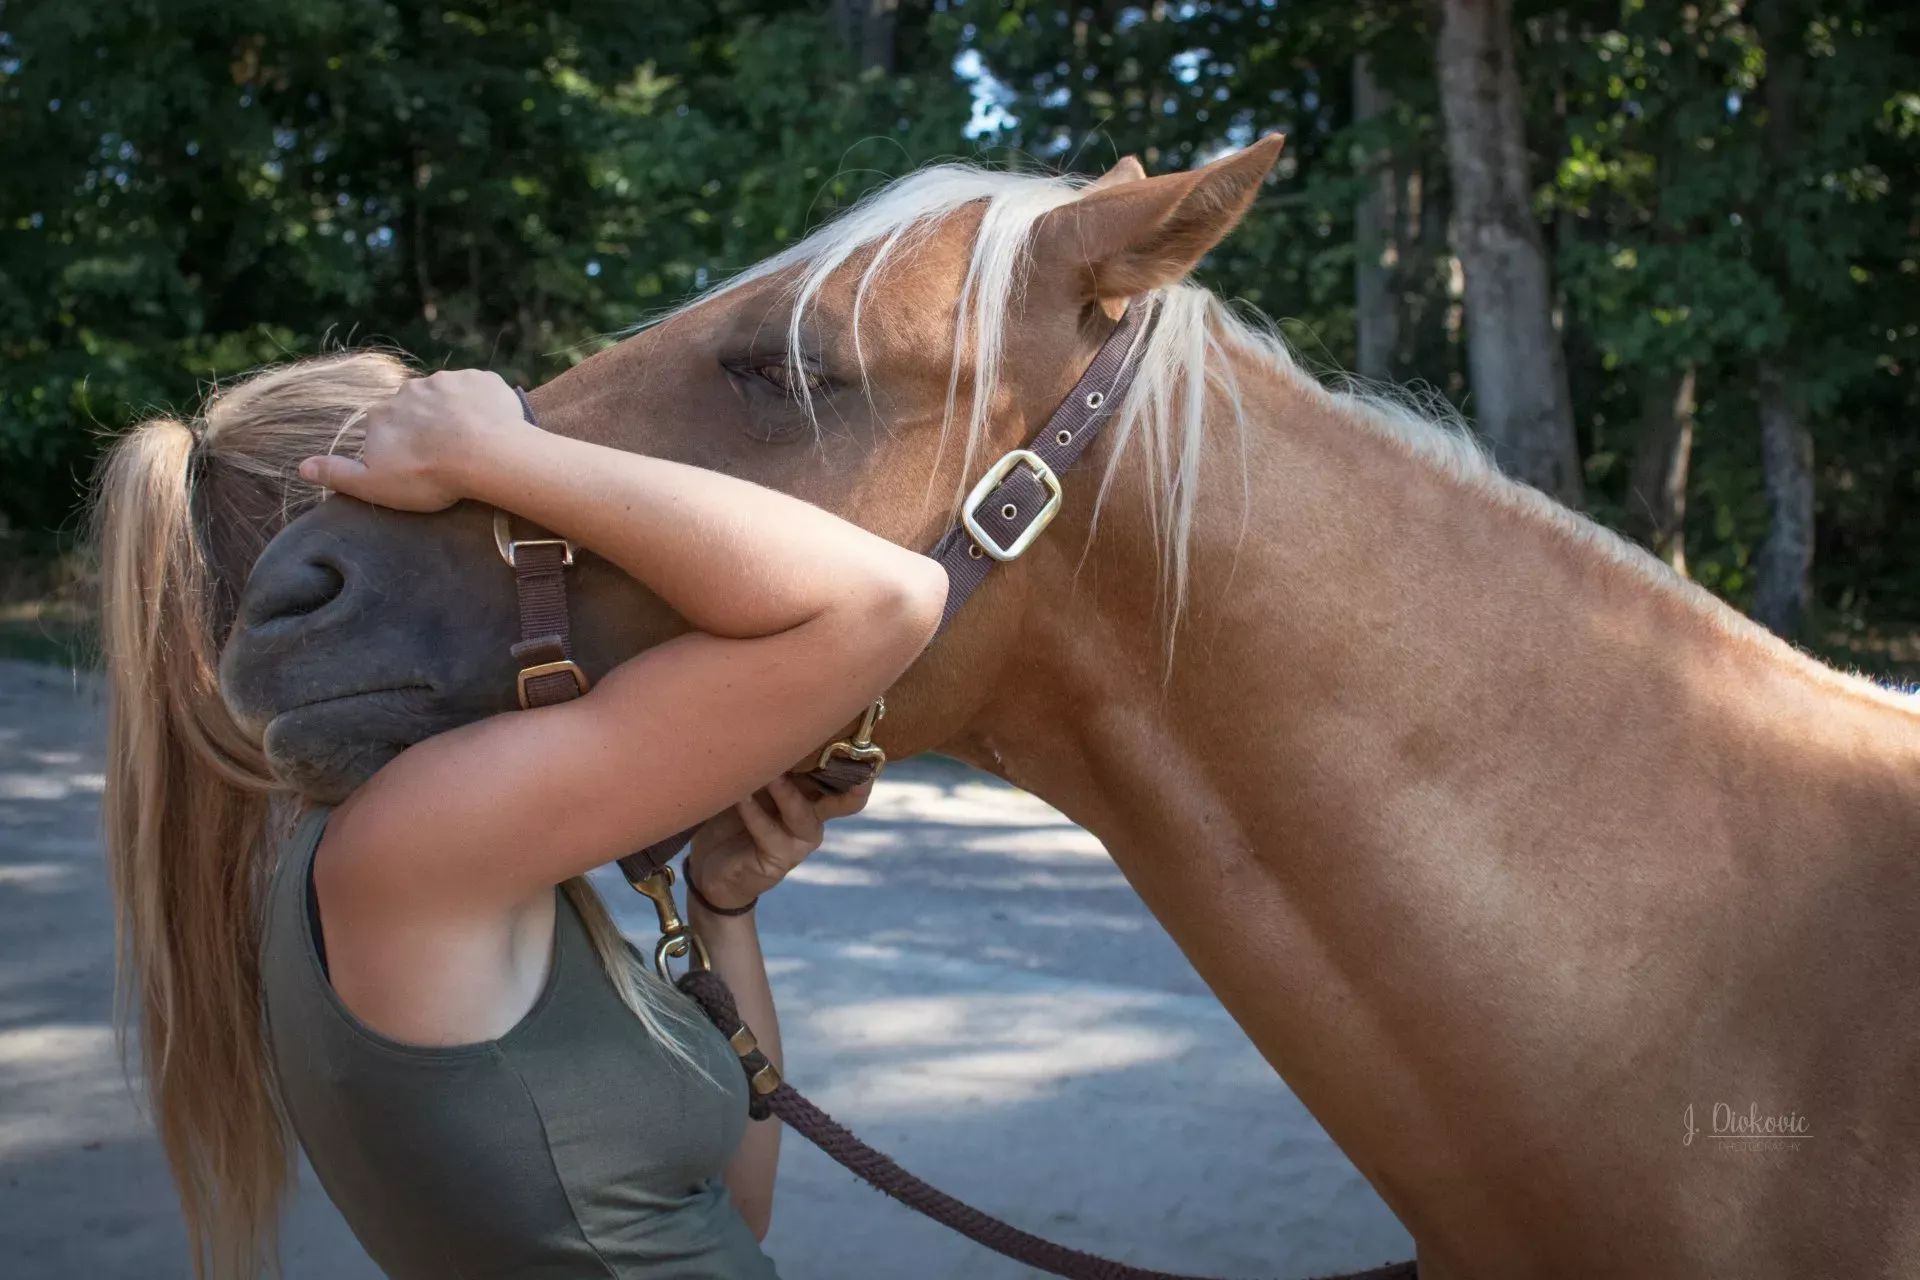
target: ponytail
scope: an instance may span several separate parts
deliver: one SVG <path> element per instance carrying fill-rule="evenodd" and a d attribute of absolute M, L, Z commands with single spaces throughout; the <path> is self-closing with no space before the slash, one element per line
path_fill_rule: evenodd
<path fill-rule="evenodd" d="M 182 1200 L 197 1274 L 254 1275 L 274 1250 L 275 1223 L 289 1177 L 290 1151 L 265 1060 L 257 969 L 256 846 L 265 829 L 271 780 L 259 749 L 239 732 L 220 701 L 215 674 L 216 648 L 206 619 L 207 570 L 191 521 L 187 470 L 196 440 L 185 424 L 163 418 L 138 426 L 114 446 L 96 498 L 95 535 L 100 558 L 102 642 L 111 695 L 104 828 L 117 919 L 122 1028 L 137 1001 L 140 1052 L 155 1121 Z"/>
<path fill-rule="evenodd" d="M 155 419 L 130 430 L 109 451 L 94 499 L 94 538 L 100 559 L 102 644 L 110 694 L 104 833 L 117 923 L 120 1025 L 137 1018 L 139 1053 L 156 1126 L 181 1199 L 197 1276 L 251 1280 L 275 1260 L 278 1217 L 291 1178 L 292 1142 L 275 1089 L 262 1012 L 259 955 L 262 896 L 272 862 L 275 805 L 298 803 L 273 780 L 260 742 L 240 727 L 222 702 L 217 677 L 219 650 L 252 560 L 280 528 L 322 496 L 296 474 L 302 458 L 331 451 L 358 452 L 360 416 L 412 376 L 404 364 L 384 354 L 359 351 L 266 370 L 209 398 L 198 431 L 174 419 Z M 673 1055 L 692 1065 L 692 1057 L 666 1024 L 699 1015 L 639 961 L 587 880 L 561 886 L 582 919 L 600 963 L 623 1001 Z"/>

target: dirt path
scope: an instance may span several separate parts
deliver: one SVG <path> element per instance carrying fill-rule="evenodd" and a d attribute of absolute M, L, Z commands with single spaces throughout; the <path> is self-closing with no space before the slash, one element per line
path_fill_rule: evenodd
<path fill-rule="evenodd" d="M 920 759 L 891 770 L 866 816 L 839 826 L 829 844 L 761 908 L 795 1083 L 866 1137 L 945 1189 L 1031 1229 L 1142 1264 L 1225 1276 L 1300 1277 L 1410 1256 L 1407 1236 L 1210 998 L 1092 839 L 1039 801 L 947 762 Z M 92 686 L 53 668 L 0 661 L 0 1272 L 12 1280 L 185 1280 L 184 1236 L 157 1147 L 119 1071 L 111 1027 L 111 926 L 97 837 L 102 723 Z M 912 1276 L 919 1280 L 1006 1280 L 1027 1274 L 898 1209 L 790 1136 L 783 1155 L 780 1207 L 768 1247 L 788 1280 Z M 309 1178 L 289 1213 L 283 1244 L 289 1280 L 360 1280 L 378 1275 Z M 649 920 L 616 877 L 606 891 L 631 929 Z"/>

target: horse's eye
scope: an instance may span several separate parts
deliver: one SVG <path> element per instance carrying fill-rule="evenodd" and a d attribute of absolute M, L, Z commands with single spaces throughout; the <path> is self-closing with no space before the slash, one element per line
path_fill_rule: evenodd
<path fill-rule="evenodd" d="M 789 361 L 782 360 L 753 366 L 751 372 L 766 382 L 777 392 L 786 398 L 798 401 L 804 398 L 821 395 L 828 389 L 829 381 L 824 374 Z"/>

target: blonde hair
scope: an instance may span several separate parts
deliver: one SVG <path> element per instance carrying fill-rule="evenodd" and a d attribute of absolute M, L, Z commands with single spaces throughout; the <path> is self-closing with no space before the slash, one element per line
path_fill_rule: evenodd
<path fill-rule="evenodd" d="M 262 1014 L 258 956 L 263 891 L 278 837 L 297 802 L 273 778 L 259 740 L 239 727 L 220 698 L 217 659 L 249 567 L 277 530 L 323 495 L 296 475 L 304 457 L 359 447 L 358 423 L 366 408 L 392 394 L 413 373 L 391 355 L 359 351 L 272 368 L 209 396 L 193 426 L 170 417 L 150 420 L 125 433 L 106 458 L 95 499 L 94 525 L 101 566 L 101 627 L 110 698 L 104 833 L 116 909 L 121 1027 L 137 1014 L 141 1060 L 155 1121 L 182 1203 L 197 1275 L 253 1277 L 277 1255 L 277 1221 L 291 1171 L 292 1148 L 274 1082 Z M 625 1005 L 683 1062 L 692 1059 L 665 1023 L 689 1016 L 676 995 L 642 966 L 589 882 L 578 877 L 561 886 L 584 922 L 595 952 Z"/>

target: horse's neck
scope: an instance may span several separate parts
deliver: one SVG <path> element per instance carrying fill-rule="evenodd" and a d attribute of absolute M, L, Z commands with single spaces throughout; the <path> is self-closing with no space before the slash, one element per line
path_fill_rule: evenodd
<path fill-rule="evenodd" d="M 1819 1034 L 1815 1008 L 1837 976 L 1806 954 L 1784 967 L 1766 948 L 1830 925 L 1871 941 L 1913 927 L 1920 876 L 1920 715 L 1810 662 L 1604 540 L 1500 496 L 1499 481 L 1449 474 L 1285 372 L 1243 367 L 1252 509 L 1242 511 L 1238 451 L 1215 442 L 1194 537 L 1190 602 L 1169 671 L 1155 617 L 1153 546 L 1121 480 L 1085 564 L 1065 553 L 1034 567 L 1063 579 L 1039 588 L 1007 692 L 976 719 L 958 750 L 1057 804 L 1093 830 L 1251 1036 L 1414 1228 L 1453 1213 L 1500 1249 L 1496 1218 L 1555 1213 L 1559 1170 L 1526 1151 L 1531 1169 L 1503 1208 L 1475 1201 L 1466 1167 L 1497 1179 L 1503 1124 L 1545 1136 L 1568 1106 L 1593 1108 L 1591 1064 L 1638 1064 L 1609 1084 L 1608 1113 L 1581 1123 L 1654 1138 L 1669 1157 L 1685 1101 L 1810 1108 L 1766 1072 L 1773 1059 L 1733 1052 L 1750 979 L 1801 1021 L 1768 1026 L 1783 1036 Z M 1408 1187 L 1453 1185 L 1441 1208 Z"/>

